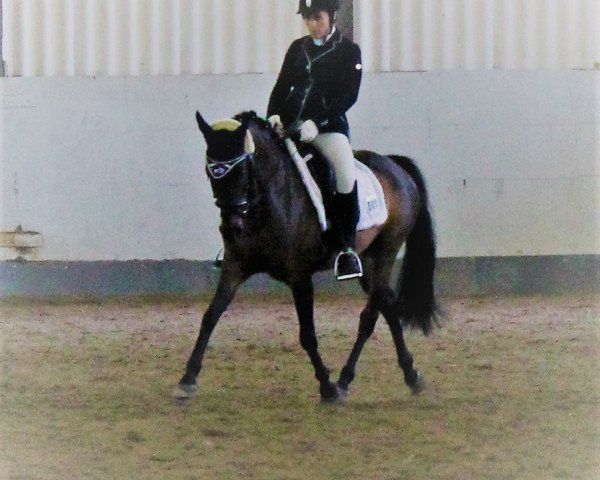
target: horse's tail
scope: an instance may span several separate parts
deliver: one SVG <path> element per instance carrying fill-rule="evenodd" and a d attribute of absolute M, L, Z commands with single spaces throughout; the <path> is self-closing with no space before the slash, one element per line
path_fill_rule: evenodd
<path fill-rule="evenodd" d="M 430 332 L 435 321 L 438 311 L 435 299 L 434 284 L 434 273 L 436 261 L 436 243 L 433 223 L 429 207 L 428 192 L 424 178 L 419 169 L 411 159 L 401 156 L 390 155 L 391 159 L 407 172 L 415 183 L 421 196 L 421 207 L 412 230 L 406 240 L 404 257 L 397 287 L 398 296 L 396 308 L 400 311 L 404 321 L 407 325 L 421 329 L 426 336 Z"/>

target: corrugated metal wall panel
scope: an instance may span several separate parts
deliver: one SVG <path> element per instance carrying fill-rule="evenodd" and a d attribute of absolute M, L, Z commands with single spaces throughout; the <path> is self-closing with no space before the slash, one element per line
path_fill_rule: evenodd
<path fill-rule="evenodd" d="M 355 39 L 362 46 L 365 68 L 370 71 L 413 71 L 447 69 L 591 69 L 600 67 L 600 0 L 355 0 Z"/>
<path fill-rule="evenodd" d="M 493 43 L 494 7 L 500 0 L 355 0 L 355 17 L 360 19 L 355 29 L 356 41 L 361 45 L 366 69 L 372 71 L 414 71 L 461 68 L 480 69 L 488 69 L 493 67 L 494 49 Z"/>
<path fill-rule="evenodd" d="M 296 14 L 297 4 L 293 1 L 269 0 L 2 0 L 3 14 L 3 27 L 2 57 L 6 64 L 6 75 L 12 76 L 137 75 L 142 74 L 225 73 L 277 72 L 286 49 L 291 41 L 304 33 L 301 19 Z"/>
<path fill-rule="evenodd" d="M 295 0 L 3 0 L 3 58 L 8 76 L 112 75 L 277 72 L 289 42 L 304 33 L 302 22 L 295 12 L 297 5 Z M 600 68 L 600 0 L 354 0 L 355 37 L 363 50 L 365 68 L 369 71 L 405 71 L 447 69 Z"/>

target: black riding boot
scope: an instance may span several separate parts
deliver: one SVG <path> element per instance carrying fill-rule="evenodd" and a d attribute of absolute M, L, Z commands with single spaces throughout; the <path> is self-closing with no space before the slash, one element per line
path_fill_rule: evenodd
<path fill-rule="evenodd" d="M 334 198 L 335 206 L 335 215 L 337 218 L 340 231 L 341 242 L 342 248 L 335 261 L 335 265 L 334 272 L 337 280 L 344 280 L 361 277 L 363 273 L 360 258 L 353 249 L 356 237 L 356 228 L 359 218 L 359 207 L 358 202 L 357 187 L 355 182 L 353 190 L 349 193 L 344 194 L 340 193 L 336 193 Z"/>

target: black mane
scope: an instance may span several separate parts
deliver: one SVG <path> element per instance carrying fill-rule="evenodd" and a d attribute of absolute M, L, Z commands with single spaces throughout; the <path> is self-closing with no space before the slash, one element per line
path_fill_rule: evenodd
<path fill-rule="evenodd" d="M 255 111 L 252 110 L 248 111 L 243 111 L 235 115 L 233 118 L 243 124 L 250 125 L 253 123 L 258 126 L 262 130 L 264 130 L 270 133 L 271 139 L 275 140 L 279 140 L 279 137 L 276 131 L 274 130 L 269 121 L 257 115 Z"/>

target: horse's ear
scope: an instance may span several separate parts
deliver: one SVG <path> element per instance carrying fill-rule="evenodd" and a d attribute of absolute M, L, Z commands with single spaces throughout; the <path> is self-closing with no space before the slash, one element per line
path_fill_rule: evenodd
<path fill-rule="evenodd" d="M 198 111 L 196 113 L 196 119 L 201 132 L 202 132 L 206 140 L 213 132 L 213 130 L 204 119 Z"/>
<path fill-rule="evenodd" d="M 256 148 L 251 131 L 249 129 L 249 125 L 251 121 L 256 115 L 244 115 L 239 119 L 241 120 L 239 130 L 244 133 L 244 147 L 246 153 L 254 153 Z"/>
<path fill-rule="evenodd" d="M 248 128 L 245 133 L 244 148 L 246 153 L 255 153 L 256 149 L 255 143 L 251 132 Z"/>

